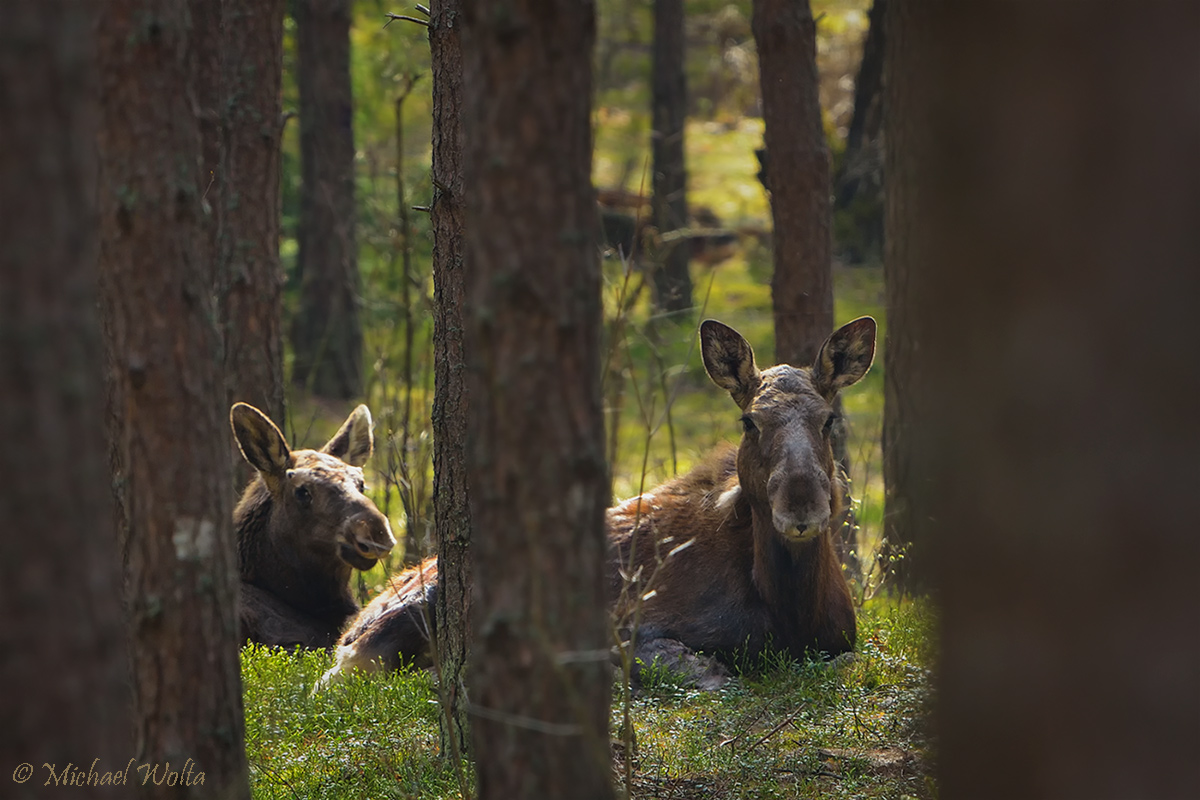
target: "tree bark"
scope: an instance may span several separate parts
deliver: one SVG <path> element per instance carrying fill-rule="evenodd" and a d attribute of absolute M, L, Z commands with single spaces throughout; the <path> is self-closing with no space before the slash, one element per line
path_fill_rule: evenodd
<path fill-rule="evenodd" d="M 765 167 L 770 192 L 774 232 L 772 294 L 777 362 L 811 366 L 821 343 L 833 330 L 830 224 L 830 161 L 821 118 L 816 61 L 816 30 L 808 0 L 754 0 L 752 25 L 758 52 L 767 156 Z"/>
<path fill-rule="evenodd" d="M 237 581 L 231 518 L 230 449 L 219 331 L 211 281 L 212 248 L 204 227 L 199 125 L 193 100 L 197 66 L 208 62 L 191 41 L 187 3 L 180 0 L 113 0 L 99 17 L 98 44 L 101 114 L 98 135 L 101 298 L 109 374 L 110 421 L 117 514 L 132 635 L 135 732 L 134 756 L 142 763 L 167 764 L 180 771 L 190 757 L 195 772 L 205 773 L 204 785 L 147 787 L 148 796 L 249 797 L 236 635 Z"/>
<path fill-rule="evenodd" d="M 90 7 L 86 0 L 24 0 L 7 3 L 0 39 L 0 187 L 0 272 L 5 276 L 0 298 L 0 388 L 4 446 L 0 451 L 5 488 L 0 494 L 0 515 L 9 533 L 0 538 L 0 677 L 5 689 L 0 695 L 0 749 L 16 772 L 3 774 L 6 797 L 57 797 L 62 787 L 46 786 L 45 762 L 63 771 L 69 762 L 86 772 L 95 758 L 99 772 L 123 770 L 132 751 L 128 657 L 106 447 L 103 438 L 103 392 L 95 265 L 93 61 Z M 33 768 L 20 783 L 20 763 Z M 101 793 L 83 789 L 83 797 Z"/>
<path fill-rule="evenodd" d="M 359 318 L 361 288 L 357 262 L 355 215 L 353 114 L 350 75 L 350 0 L 295 0 L 293 11 L 297 27 L 298 71 L 302 182 L 297 269 L 301 277 L 300 304 L 293 322 L 292 339 L 295 355 L 292 383 L 321 397 L 351 399 L 363 391 L 362 360 L 363 339 Z"/>
<path fill-rule="evenodd" d="M 223 95 L 221 185 L 216 197 L 221 223 L 218 258 L 229 406 L 239 401 L 253 405 L 281 424 L 285 417 L 282 334 L 282 273 L 279 259 L 280 219 L 280 173 L 282 124 L 283 0 L 223 0 L 224 26 L 221 49 Z M 252 477 L 249 465 L 235 453 L 239 487 Z"/>
<path fill-rule="evenodd" d="M 594 41 L 594 5 L 573 0 L 513 5 L 487 0 L 466 6 L 463 32 L 467 261 L 465 354 L 468 360 L 468 470 L 475 564 L 472 626 L 474 637 L 470 682 L 473 737 L 480 798 L 611 798 L 608 722 L 611 685 L 603 571 L 606 550 L 603 519 L 608 499 L 600 394 L 600 278 L 596 236 L 596 199 L 591 183 L 591 60 Z"/>
<path fill-rule="evenodd" d="M 466 753 L 469 742 L 466 683 L 471 595 L 471 519 L 467 483 L 467 399 L 465 383 L 464 337 L 465 255 L 462 107 L 463 103 L 463 57 L 460 38 L 462 18 L 459 0 L 433 0 L 429 29 L 433 78 L 433 174 L 435 193 L 431 214 L 434 242 L 433 246 L 435 391 L 432 417 L 434 457 L 433 499 L 439 564 L 439 588 L 436 610 L 439 681 L 446 710 L 442 733 L 443 754 Z"/>
<path fill-rule="evenodd" d="M 920 528 L 913 516 L 912 500 L 925 478 L 912 464 L 915 443 L 913 421 L 920 414 L 918 390 L 922 380 L 921 361 L 915 358 L 921 336 L 921 317 L 914 313 L 914 292 L 932 246 L 918 208 L 920 175 L 931 168 L 929 143 L 922 131 L 924 108 L 928 108 L 926 62 L 922 49 L 933 45 L 925 39 L 928 21 L 921 3 L 889 2 L 885 22 L 889 45 L 886 51 L 885 84 L 885 191 L 885 305 L 888 324 L 884 361 L 884 415 L 882 435 L 883 473 L 885 487 L 884 556 L 889 560 L 888 581 L 900 591 L 926 591 L 929 587 L 927 543 L 920 539 Z"/>
<path fill-rule="evenodd" d="M 912 521 L 931 546 L 942 620 L 937 722 L 942 797 L 1116 800 L 1129 797 L 1182 798 L 1195 796 L 1200 733 L 1200 637 L 1196 636 L 1196 594 L 1190 571 L 1200 559 L 1200 540 L 1188 520 L 1200 440 L 1200 364 L 1195 317 L 1200 176 L 1199 5 L 1168 2 L 1139 4 L 1136 15 L 1112 0 L 1089 5 L 1086 15 L 1070 4 L 991 2 L 930 5 L 923 26 L 931 38 L 899 53 L 904 76 L 927 81 L 929 97 L 903 95 L 920 152 L 938 155 L 902 174 L 917 183 L 906 207 L 928 232 L 928 258 L 910 272 L 911 314 L 924 320 L 910 362 L 918 367 L 919 414 L 907 420 L 916 452 Z"/>
<path fill-rule="evenodd" d="M 652 53 L 652 199 L 653 223 L 660 235 L 687 228 L 688 218 L 686 195 L 685 130 L 687 100 L 684 64 L 685 49 L 683 0 L 654 0 L 654 35 Z M 689 265 L 690 247 L 685 239 L 662 246 L 654 255 L 653 282 L 655 307 L 664 312 L 681 312 L 690 309 L 693 301 Z"/>

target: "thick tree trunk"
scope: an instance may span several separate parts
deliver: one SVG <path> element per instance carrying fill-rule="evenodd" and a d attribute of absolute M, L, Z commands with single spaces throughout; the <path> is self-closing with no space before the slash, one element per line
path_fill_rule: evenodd
<path fill-rule="evenodd" d="M 102 352 L 96 306 L 93 107 L 90 4 L 85 0 L 24 0 L 8 3 L 0 36 L 0 180 L 0 271 L 5 277 L 0 296 L 0 402 L 4 447 L 0 449 L 0 467 L 6 479 L 0 509 L 8 533 L 0 538 L 0 708 L 0 752 L 5 753 L 5 797 L 57 797 L 65 788 L 46 785 L 44 762 L 64 771 L 70 761 L 86 773 L 93 764 L 99 773 L 123 770 L 133 750 L 126 628 L 121 609 L 120 578 L 103 423 Z"/>
<path fill-rule="evenodd" d="M 230 447 L 217 316 L 211 284 L 211 247 L 203 223 L 199 128 L 193 98 L 197 65 L 208 62 L 193 49 L 186 2 L 113 0 L 99 17 L 98 38 L 101 114 L 98 136 L 101 292 L 108 358 L 114 477 L 132 636 L 136 759 L 181 770 L 190 757 L 194 773 L 205 773 L 204 786 L 157 786 L 147 790 L 152 796 L 248 797 L 236 631 L 237 581 L 231 520 Z"/>
<path fill-rule="evenodd" d="M 822 342 L 833 330 L 833 307 L 830 230 L 830 162 L 821 119 L 818 89 L 815 24 L 807 0 L 754 0 L 752 25 L 758 50 L 766 148 L 766 174 L 771 193 L 774 251 L 772 290 L 777 362 L 797 365 L 811 365 Z"/>
<path fill-rule="evenodd" d="M 663 235 L 688 227 L 684 131 L 687 103 L 684 63 L 685 48 L 683 0 L 655 0 L 652 70 L 652 206 L 654 227 Z M 692 285 L 689 272 L 689 246 L 686 239 L 663 245 L 654 255 L 653 282 L 655 307 L 664 312 L 682 312 L 692 307 Z"/>
<path fill-rule="evenodd" d="M 931 168 L 928 139 L 922 130 L 924 109 L 928 107 L 925 73 L 927 22 L 919 3 L 890 2 L 885 20 L 889 45 L 886 52 L 885 95 L 885 172 L 887 176 L 885 214 L 885 303 L 888 324 L 884 363 L 885 398 L 882 443 L 885 491 L 884 556 L 889 559 L 889 582 L 902 591 L 921 591 L 929 588 L 927 543 L 919 539 L 920 529 L 913 516 L 912 500 L 926 478 L 913 466 L 914 438 L 913 419 L 920 415 L 918 388 L 921 383 L 921 362 L 915 358 L 920 340 L 921 317 L 914 312 L 914 288 L 929 257 L 931 243 L 917 205 L 919 176 Z"/>
<path fill-rule="evenodd" d="M 577 0 L 515 5 L 489 0 L 467 5 L 463 32 L 467 234 L 466 351 L 471 412 L 468 427 L 468 468 L 475 563 L 472 627 L 474 635 L 470 688 L 474 746 L 480 798 L 611 798 L 608 724 L 611 685 L 603 571 L 605 552 L 603 517 L 609 496 L 600 397 L 600 277 L 596 240 L 596 201 L 591 184 L 591 60 L 594 41 L 594 5 Z"/>
<path fill-rule="evenodd" d="M 925 25 L 935 46 L 903 51 L 931 59 L 926 69 L 902 58 L 904 75 L 929 82 L 931 98 L 907 106 L 931 169 L 908 174 L 919 186 L 908 207 L 933 242 L 911 296 L 925 334 L 911 358 L 919 366 L 920 414 L 914 420 L 921 491 L 913 496 L 913 523 L 929 536 L 941 601 L 938 719 L 942 797 L 1069 799 L 1194 798 L 1200 742 L 1200 653 L 1193 574 L 1200 548 L 1188 503 L 1195 493 L 1200 431 L 1196 319 L 1200 143 L 1200 5 L 1158 1 L 1130 8 L 1112 0 L 1088 5 L 991 2 L 934 4 Z"/>
<path fill-rule="evenodd" d="M 467 402 L 463 343 L 464 329 L 465 254 L 462 107 L 463 56 L 460 43 L 461 13 L 459 0 L 433 0 L 429 28 L 433 77 L 433 179 L 438 186 L 432 207 L 434 304 L 435 390 L 432 419 L 434 442 L 434 509 L 439 565 L 439 589 L 436 607 L 439 680 L 445 711 L 441 743 L 444 754 L 465 753 L 468 747 L 466 679 L 471 598 L 471 520 L 467 484 Z"/>
<path fill-rule="evenodd" d="M 221 228 L 219 243 L 219 288 L 223 302 L 225 361 L 229 404 L 239 401 L 253 404 L 274 420 L 284 421 L 282 326 L 282 275 L 279 258 L 280 218 L 280 173 L 282 121 L 281 97 L 284 0 L 223 0 L 224 24 L 222 43 L 223 124 L 221 180 L 217 198 Z M 249 465 L 238 456 L 239 488 L 250 476 Z"/>
<path fill-rule="evenodd" d="M 350 66 L 351 0 L 294 0 L 297 34 L 302 186 L 299 231 L 300 305 L 293 321 L 292 340 L 295 353 L 292 383 L 321 397 L 348 399 L 362 394 L 362 334 L 359 318 L 361 288 L 358 270 L 355 227 L 354 152 Z"/>

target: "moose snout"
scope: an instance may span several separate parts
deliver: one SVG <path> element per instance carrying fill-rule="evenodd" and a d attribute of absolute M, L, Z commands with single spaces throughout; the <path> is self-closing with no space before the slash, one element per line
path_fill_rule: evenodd
<path fill-rule="evenodd" d="M 790 539 L 804 541 L 814 538 L 830 525 L 830 489 L 828 477 L 821 472 L 798 474 L 793 470 L 781 470 L 775 472 L 768 482 L 768 494 L 772 512 L 772 521 L 777 532 Z"/>
<path fill-rule="evenodd" d="M 396 543 L 387 518 L 377 511 L 373 513 L 367 512 L 356 515 L 347 521 L 346 529 L 348 542 L 360 557 L 374 561 L 381 558 L 389 553 Z"/>

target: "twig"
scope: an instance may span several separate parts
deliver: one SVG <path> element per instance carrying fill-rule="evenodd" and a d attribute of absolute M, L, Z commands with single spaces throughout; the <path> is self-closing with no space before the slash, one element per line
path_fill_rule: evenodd
<path fill-rule="evenodd" d="M 804 706 L 800 706 L 770 731 L 748 748 L 747 752 L 752 751 L 772 737 L 793 720 L 803 710 Z"/>
<path fill-rule="evenodd" d="M 392 21 L 399 20 L 408 21 L 423 26 L 428 27 L 429 21 L 418 18 L 404 15 L 399 15 L 391 13 L 387 13 L 388 21 L 384 26 L 385 29 Z"/>
<path fill-rule="evenodd" d="M 421 4 L 416 4 L 415 9 L 423 14 L 427 17 L 431 17 L 431 13 L 428 7 Z"/>

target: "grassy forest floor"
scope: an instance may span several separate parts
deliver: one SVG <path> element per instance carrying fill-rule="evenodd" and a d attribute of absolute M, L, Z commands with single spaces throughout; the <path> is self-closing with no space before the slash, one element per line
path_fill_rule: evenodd
<path fill-rule="evenodd" d="M 667 679 L 651 680 L 631 709 L 636 738 L 632 765 L 633 798 L 935 798 L 926 727 L 933 621 L 926 603 L 874 600 L 860 611 L 860 642 L 854 657 L 831 662 L 783 662 L 755 665 L 718 692 L 684 690 Z M 429 672 L 411 671 L 378 676 L 356 676 L 313 697 L 311 689 L 331 660 L 327 653 L 289 653 L 250 646 L 241 653 L 247 715 L 247 747 L 254 796 L 261 800 L 303 798 L 459 798 L 455 765 L 439 757 L 437 695 Z M 614 744 L 614 779 L 623 786 L 624 745 Z M 620 691 L 614 686 L 612 731 L 620 731 Z"/>

